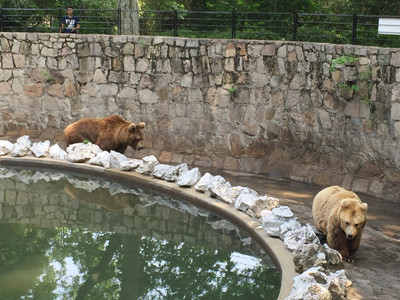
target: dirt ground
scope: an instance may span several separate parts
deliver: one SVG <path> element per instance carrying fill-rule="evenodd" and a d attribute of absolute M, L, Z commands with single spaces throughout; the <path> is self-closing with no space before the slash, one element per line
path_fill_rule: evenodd
<path fill-rule="evenodd" d="M 353 283 L 349 291 L 348 299 L 385 300 L 400 299 L 400 204 L 389 202 L 384 199 L 375 199 L 358 193 L 359 197 L 368 204 L 367 224 L 364 230 L 360 248 L 353 256 L 355 263 L 344 262 L 344 266 L 347 276 Z M 313 197 L 322 187 L 296 182 L 271 180 L 261 176 L 232 173 L 218 173 L 233 185 L 247 186 L 254 189 L 260 194 L 267 194 L 279 197 L 281 205 L 288 205 L 303 225 L 307 223 L 313 224 L 311 211 Z M 212 171 L 211 174 L 218 174 Z"/>

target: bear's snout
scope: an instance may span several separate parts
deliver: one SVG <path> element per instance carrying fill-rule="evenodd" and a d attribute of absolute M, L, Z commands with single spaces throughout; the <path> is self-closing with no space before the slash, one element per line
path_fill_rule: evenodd
<path fill-rule="evenodd" d="M 347 239 L 351 240 L 352 239 L 354 238 L 354 235 L 350 233 L 348 234 L 347 235 Z"/>
<path fill-rule="evenodd" d="M 141 146 L 137 146 L 136 149 L 137 150 L 139 151 L 143 149 L 145 147 Z"/>

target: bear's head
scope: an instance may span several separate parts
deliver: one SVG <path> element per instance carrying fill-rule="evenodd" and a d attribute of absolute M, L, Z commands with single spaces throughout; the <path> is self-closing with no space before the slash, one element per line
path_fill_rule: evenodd
<path fill-rule="evenodd" d="M 346 198 L 341 201 L 340 210 L 340 219 L 341 227 L 344 231 L 346 235 L 347 239 L 353 239 L 364 227 L 366 223 L 367 203 L 361 203 L 358 199 Z"/>
<path fill-rule="evenodd" d="M 134 149 L 139 151 L 144 148 L 143 143 L 143 141 L 145 137 L 143 130 L 145 126 L 145 122 L 141 122 L 138 124 L 131 123 L 129 126 L 129 134 L 127 140 L 127 144 L 133 148 Z"/>

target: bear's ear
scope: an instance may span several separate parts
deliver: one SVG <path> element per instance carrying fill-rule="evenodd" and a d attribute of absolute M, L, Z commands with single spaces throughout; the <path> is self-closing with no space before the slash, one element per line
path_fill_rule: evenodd
<path fill-rule="evenodd" d="M 341 210 L 344 210 L 350 207 L 351 206 L 353 201 L 350 199 L 343 199 L 341 202 Z"/>
<path fill-rule="evenodd" d="M 140 122 L 138 125 L 139 128 L 143 129 L 145 127 L 145 123 L 144 122 Z"/>
<path fill-rule="evenodd" d="M 361 206 L 362 209 L 366 212 L 368 207 L 367 203 L 362 203 Z"/>
<path fill-rule="evenodd" d="M 136 125 L 133 123 L 132 122 L 129 126 L 129 131 L 132 132 L 136 129 Z"/>

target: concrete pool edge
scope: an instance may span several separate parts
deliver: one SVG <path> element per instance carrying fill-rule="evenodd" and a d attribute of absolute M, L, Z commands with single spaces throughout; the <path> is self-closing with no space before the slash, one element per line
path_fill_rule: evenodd
<path fill-rule="evenodd" d="M 184 188 L 180 187 L 175 183 L 162 180 L 134 172 L 121 171 L 117 169 L 109 169 L 84 163 L 73 163 L 45 158 L 23 157 L 0 156 L 0 166 L 36 167 L 96 176 L 99 176 L 109 180 L 121 181 L 127 184 L 134 182 L 143 186 L 159 191 L 165 192 L 197 206 L 218 214 L 246 230 L 261 246 L 268 254 L 281 272 L 281 287 L 278 299 L 285 299 L 291 292 L 293 284 L 293 279 L 296 274 L 292 254 L 280 239 L 270 237 L 266 231 L 261 228 L 261 224 L 248 215 L 239 211 L 233 206 L 198 192 L 193 188 Z"/>

